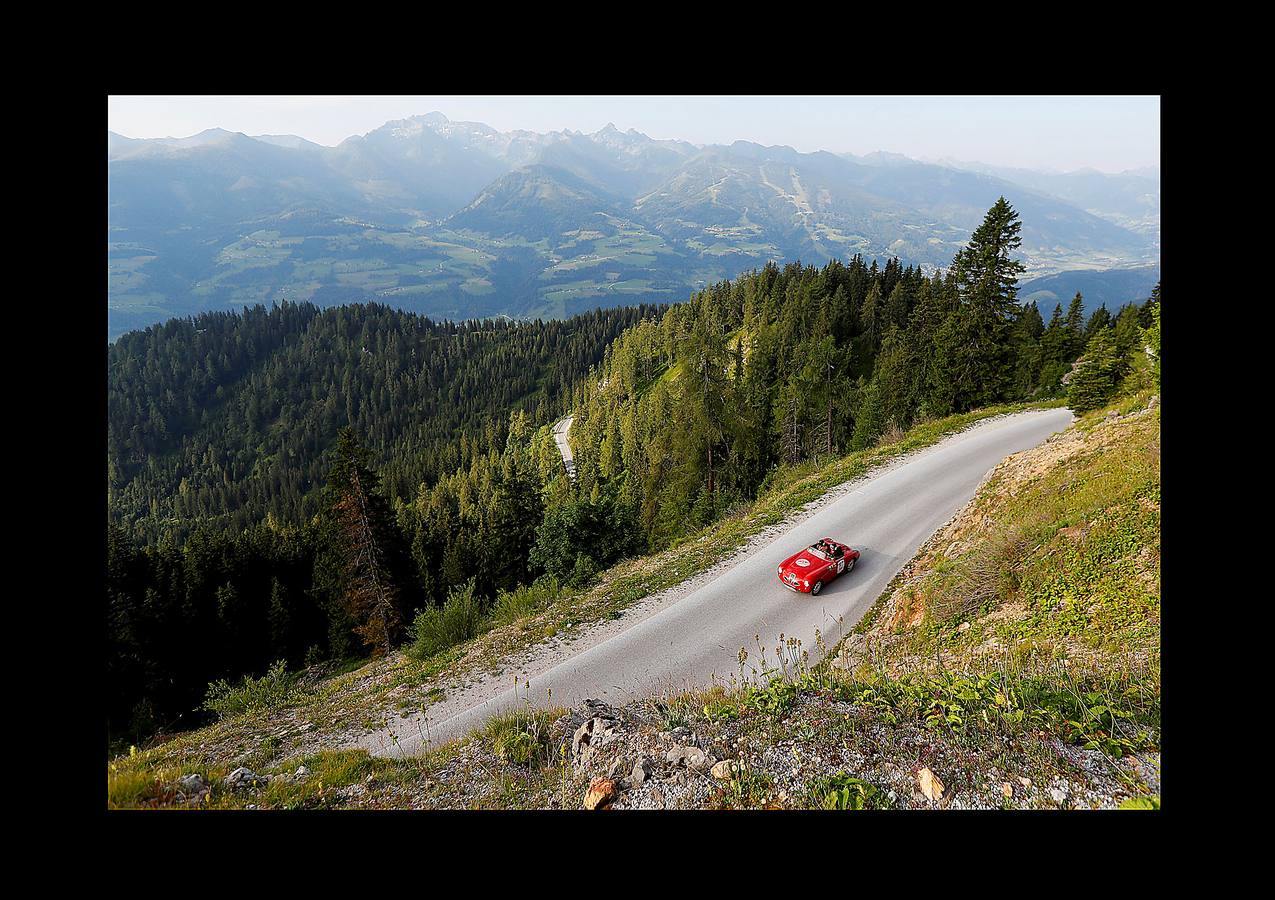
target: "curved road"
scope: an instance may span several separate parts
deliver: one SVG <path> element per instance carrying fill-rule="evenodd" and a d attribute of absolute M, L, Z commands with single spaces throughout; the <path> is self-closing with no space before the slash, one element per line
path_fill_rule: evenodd
<path fill-rule="evenodd" d="M 572 450 L 568 441 L 568 434 L 574 420 L 574 415 L 567 415 L 552 426 L 553 437 L 563 459 L 569 477 L 573 482 L 575 478 L 575 469 Z"/>
<path fill-rule="evenodd" d="M 633 626 L 530 679 L 530 689 L 509 690 L 430 727 L 429 740 L 435 743 L 457 737 L 482 724 L 489 716 L 527 702 L 544 703 L 551 694 L 553 705 L 572 706 L 589 697 L 618 705 L 640 696 L 728 681 L 740 675 L 739 649 L 748 649 L 750 664 L 757 660 L 757 637 L 772 661 L 780 634 L 798 638 L 814 660 L 816 629 L 830 648 L 855 624 L 919 547 L 973 496 L 983 477 L 1007 455 L 1030 448 L 1069 425 L 1073 415 L 1064 408 L 1017 414 L 985 422 L 908 457 L 798 523 L 697 590 Z M 775 569 L 781 560 L 826 535 L 860 548 L 862 556 L 854 571 L 833 581 L 817 598 L 788 591 L 778 582 Z M 375 753 L 400 756 L 418 752 L 426 741 L 423 735 L 373 749 Z"/>

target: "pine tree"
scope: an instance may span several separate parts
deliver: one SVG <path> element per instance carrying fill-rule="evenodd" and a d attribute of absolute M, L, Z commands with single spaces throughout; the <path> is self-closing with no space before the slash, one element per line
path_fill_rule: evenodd
<path fill-rule="evenodd" d="M 271 655 L 277 658 L 287 658 L 289 649 L 288 640 L 290 633 L 290 615 L 286 589 L 278 577 L 271 577 L 271 587 L 270 604 L 267 616 L 270 632 Z"/>
<path fill-rule="evenodd" d="M 1043 364 L 1041 341 L 1045 331 L 1045 326 L 1035 303 L 1031 302 L 1022 308 L 1011 330 L 1011 340 L 1015 362 L 1014 396 L 1021 399 L 1033 398 L 1038 385 Z"/>
<path fill-rule="evenodd" d="M 1152 323 L 1152 310 L 1160 305 L 1160 282 L 1157 281 L 1148 299 L 1139 309 L 1139 323 L 1142 328 L 1149 328 Z"/>
<path fill-rule="evenodd" d="M 1127 355 L 1140 350 L 1143 344 L 1144 326 L 1141 325 L 1141 310 L 1135 305 L 1131 303 L 1125 305 L 1120 311 L 1114 322 L 1114 340 L 1117 347 L 1122 354 Z"/>
<path fill-rule="evenodd" d="M 953 410 L 964 410 L 1001 399 L 1007 394 L 1012 377 L 1010 354 L 1008 350 L 1008 329 L 1017 311 L 1017 277 L 1026 269 L 1022 263 L 1012 258 L 1012 254 L 1021 244 L 1021 224 L 1016 213 L 1004 197 L 1000 197 L 971 236 L 969 243 L 954 258 L 953 269 L 961 300 L 961 309 L 947 324 L 942 347 L 937 348 L 946 355 L 946 366 L 956 382 L 952 387 Z"/>
<path fill-rule="evenodd" d="M 911 422 L 915 406 L 914 383 L 911 372 L 913 364 L 901 331 L 893 325 L 884 338 L 874 374 L 863 394 L 856 419 L 852 449 L 863 449 L 868 447 L 892 425 L 899 428 L 906 428 Z"/>
<path fill-rule="evenodd" d="M 1011 320 L 1016 306 L 1018 275 L 1025 271 L 1025 266 L 1010 255 L 1021 245 L 1021 223 L 1015 211 L 1002 195 L 987 213 L 983 222 L 973 233 L 967 245 L 954 257 L 953 268 L 963 301 L 974 305 L 980 313 L 990 315 L 1003 322 Z"/>
<path fill-rule="evenodd" d="M 339 434 L 328 484 L 331 499 L 330 512 L 334 529 L 331 536 L 339 541 L 344 564 L 344 578 L 339 597 L 341 604 L 362 640 L 378 652 L 386 652 L 402 634 L 401 591 L 394 568 L 394 545 L 397 538 L 386 501 L 379 493 L 380 478 L 370 465 L 370 454 L 359 442 L 353 430 L 345 427 Z"/>
<path fill-rule="evenodd" d="M 1055 308 L 1050 321 L 1041 337 L 1040 344 L 1041 366 L 1037 382 L 1036 395 L 1044 397 L 1056 396 L 1062 389 L 1062 380 L 1069 370 L 1072 361 L 1069 357 L 1069 341 L 1064 322 L 1060 303 Z"/>
<path fill-rule="evenodd" d="M 880 284 L 875 281 L 869 290 L 860 312 L 861 347 L 862 347 L 861 359 L 870 372 L 872 362 L 875 358 L 883 332 L 884 306 Z"/>
<path fill-rule="evenodd" d="M 1070 375 L 1068 382 L 1068 406 L 1079 415 L 1101 407 L 1116 393 L 1121 380 L 1128 370 L 1127 360 L 1118 353 L 1111 330 L 1105 328 L 1092 339 Z"/>
<path fill-rule="evenodd" d="M 1097 310 L 1095 310 L 1091 315 L 1085 327 L 1085 331 L 1086 339 L 1092 338 L 1100 328 L 1105 328 L 1112 327 L 1113 323 L 1113 319 L 1103 303 Z"/>
<path fill-rule="evenodd" d="M 1086 345 L 1085 323 L 1083 311 L 1083 297 L 1078 291 L 1070 303 L 1064 321 L 1064 332 L 1066 339 L 1066 362 L 1073 362 L 1080 356 Z"/>
<path fill-rule="evenodd" d="M 889 295 L 884 307 L 884 321 L 887 329 L 892 325 L 902 329 L 907 326 L 911 308 L 910 298 L 903 282 L 901 281 L 895 284 Z"/>

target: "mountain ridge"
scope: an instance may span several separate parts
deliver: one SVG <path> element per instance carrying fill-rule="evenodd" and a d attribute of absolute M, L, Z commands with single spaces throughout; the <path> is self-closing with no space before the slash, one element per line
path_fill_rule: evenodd
<path fill-rule="evenodd" d="M 695 288 L 776 261 L 821 262 L 858 253 L 883 261 L 893 257 L 929 268 L 944 266 L 995 197 L 1003 194 L 1025 213 L 1023 259 L 1034 277 L 1075 269 L 1128 267 L 1158 262 L 1158 233 L 1139 233 L 1052 195 L 990 174 L 960 170 L 881 153 L 860 157 L 742 141 L 701 146 L 607 126 L 594 133 L 504 131 L 431 113 L 392 121 L 328 148 L 290 134 L 257 136 L 213 128 L 185 138 L 134 139 L 108 131 L 108 323 L 112 335 L 169 317 L 286 298 L 328 304 L 368 298 L 437 317 L 562 317 L 590 308 L 642 301 L 664 302 Z M 563 173 L 544 182 L 545 191 L 512 192 L 509 177 L 531 165 Z M 502 193 L 502 213 L 486 221 L 474 211 Z"/>

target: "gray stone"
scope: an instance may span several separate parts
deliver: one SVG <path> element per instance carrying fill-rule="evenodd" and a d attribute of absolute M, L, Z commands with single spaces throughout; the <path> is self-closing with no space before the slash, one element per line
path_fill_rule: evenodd
<path fill-rule="evenodd" d="M 703 770 L 712 765 L 711 757 L 698 747 L 693 746 L 677 745 L 666 754 L 666 761 L 674 766 L 681 765 L 694 770 Z"/>
<path fill-rule="evenodd" d="M 256 774 L 244 766 L 234 770 L 225 778 L 224 782 L 228 788 L 234 790 L 247 787 L 262 786 L 268 784 L 268 777 Z"/>
<path fill-rule="evenodd" d="M 584 722 L 574 733 L 572 743 L 572 760 L 578 765 L 585 765 L 600 748 L 607 746 L 620 740 L 618 720 L 607 716 L 595 716 Z"/>
<path fill-rule="evenodd" d="M 177 783 L 178 791 L 188 798 L 196 797 L 209 790 L 209 786 L 201 774 L 188 774 L 178 779 Z"/>
<path fill-rule="evenodd" d="M 713 778 L 720 780 L 728 780 L 737 777 L 745 772 L 747 768 L 746 764 L 741 760 L 731 760 L 727 759 L 716 763 L 711 768 L 710 773 Z"/>
<path fill-rule="evenodd" d="M 629 780 L 631 785 L 635 787 L 641 786 L 654 772 L 654 766 L 652 761 L 645 755 L 640 755 L 636 761 L 632 769 Z"/>
<path fill-rule="evenodd" d="M 614 708 L 602 701 L 591 699 L 587 699 L 581 704 L 581 708 L 588 718 L 600 718 L 615 721 L 619 719 L 619 714 Z"/>

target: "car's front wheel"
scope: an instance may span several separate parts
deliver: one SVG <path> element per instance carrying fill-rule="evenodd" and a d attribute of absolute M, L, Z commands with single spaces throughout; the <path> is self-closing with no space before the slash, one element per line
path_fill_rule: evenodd
<path fill-rule="evenodd" d="M 823 581 L 816 581 L 811 587 L 811 591 L 810 591 L 812 595 L 818 595 L 821 591 L 823 587 Z"/>

